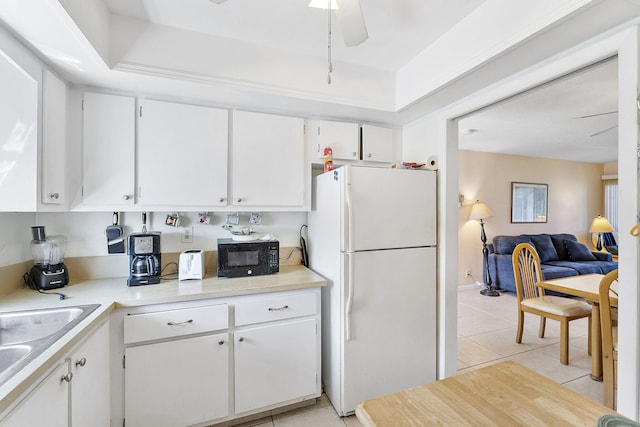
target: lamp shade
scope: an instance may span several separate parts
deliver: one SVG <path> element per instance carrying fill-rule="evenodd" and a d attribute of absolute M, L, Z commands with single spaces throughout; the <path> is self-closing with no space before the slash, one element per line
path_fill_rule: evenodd
<path fill-rule="evenodd" d="M 598 215 L 593 221 L 589 230 L 590 233 L 601 233 L 612 232 L 614 231 L 611 225 L 608 220 L 600 215 Z"/>
<path fill-rule="evenodd" d="M 480 220 L 494 216 L 493 213 L 485 203 L 478 201 L 472 205 L 469 217 L 469 220 Z"/>

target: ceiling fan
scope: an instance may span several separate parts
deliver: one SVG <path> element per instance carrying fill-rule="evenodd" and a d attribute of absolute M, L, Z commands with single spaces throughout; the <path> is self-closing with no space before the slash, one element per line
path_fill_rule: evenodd
<path fill-rule="evenodd" d="M 360 6 L 359 0 L 311 0 L 308 7 L 311 7 L 334 10 L 340 26 L 345 44 L 348 47 L 358 46 L 368 39 L 368 34 Z M 222 4 L 229 0 L 209 0 L 217 4 Z"/>
<path fill-rule="evenodd" d="M 616 111 L 607 112 L 588 115 L 576 117 L 573 118 L 575 119 L 583 119 L 597 117 L 605 115 L 616 114 L 618 113 L 617 109 Z M 617 123 L 616 125 L 609 127 L 590 135 L 590 137 L 594 137 L 597 136 L 614 129 L 618 127 Z"/>
<path fill-rule="evenodd" d="M 368 39 L 368 33 L 361 9 L 359 0 L 311 0 L 308 7 L 327 9 L 328 17 L 328 84 L 331 84 L 331 74 L 333 70 L 331 56 L 331 12 L 335 11 L 338 22 L 340 26 L 344 42 L 347 47 L 353 47 L 361 44 Z M 218 4 L 224 3 L 229 0 L 209 0 L 212 2 Z"/>

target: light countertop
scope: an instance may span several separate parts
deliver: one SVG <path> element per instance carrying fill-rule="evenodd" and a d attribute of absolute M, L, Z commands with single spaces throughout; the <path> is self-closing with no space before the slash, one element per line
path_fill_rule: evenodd
<path fill-rule="evenodd" d="M 21 289 L 0 299 L 0 312 L 82 305 L 87 304 L 101 304 L 100 307 L 53 344 L 28 365 L 0 387 L 0 413 L 4 410 L 38 378 L 46 373 L 57 360 L 62 357 L 92 329 L 108 317 L 109 313 L 116 308 L 129 307 L 227 297 L 320 287 L 327 285 L 325 279 L 312 271 L 300 265 L 293 266 L 281 266 L 279 273 L 261 276 L 237 278 L 222 278 L 206 276 L 203 280 L 191 280 L 179 282 L 178 280 L 163 280 L 160 284 L 128 287 L 126 277 L 79 281 L 53 291 L 64 293 L 65 299 L 61 301 L 57 295 L 45 295 L 31 289 Z"/>

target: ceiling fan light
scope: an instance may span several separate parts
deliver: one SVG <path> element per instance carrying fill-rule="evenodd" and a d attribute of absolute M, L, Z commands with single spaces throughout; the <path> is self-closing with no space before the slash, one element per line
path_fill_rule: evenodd
<path fill-rule="evenodd" d="M 309 4 L 309 7 L 317 8 L 326 10 L 328 5 L 328 1 L 326 0 L 311 0 Z M 333 10 L 337 10 L 338 8 L 336 0 L 331 0 L 331 9 Z"/>

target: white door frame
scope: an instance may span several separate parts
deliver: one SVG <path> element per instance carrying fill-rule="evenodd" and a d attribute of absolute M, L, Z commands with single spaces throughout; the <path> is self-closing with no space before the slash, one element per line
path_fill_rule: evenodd
<path fill-rule="evenodd" d="M 438 297 L 439 317 L 439 379 L 455 374 L 457 354 L 457 282 L 458 154 L 458 131 L 457 118 L 612 56 L 618 56 L 619 66 L 619 128 L 618 165 L 620 202 L 619 234 L 621 291 L 620 289 L 619 371 L 625 373 L 618 378 L 618 411 L 630 418 L 638 420 L 640 371 L 639 363 L 640 295 L 637 288 L 639 273 L 640 239 L 632 237 L 627 231 L 639 221 L 638 170 L 638 110 L 636 105 L 637 89 L 640 85 L 640 28 L 635 26 L 613 33 L 607 33 L 519 73 L 495 85 L 478 92 L 437 114 L 438 130 L 437 141 L 440 173 L 438 182 L 439 202 L 439 281 L 441 285 Z M 624 283 L 632 284 L 625 288 Z"/>

